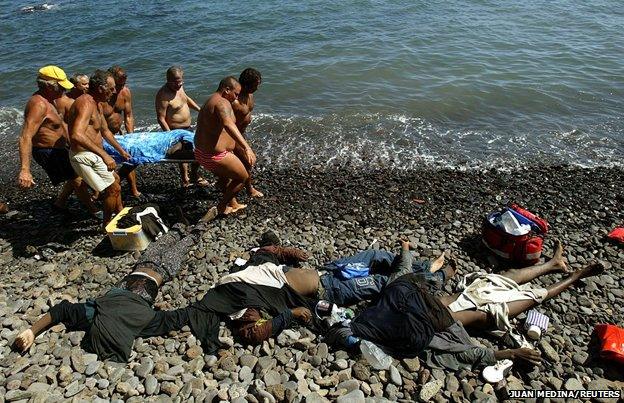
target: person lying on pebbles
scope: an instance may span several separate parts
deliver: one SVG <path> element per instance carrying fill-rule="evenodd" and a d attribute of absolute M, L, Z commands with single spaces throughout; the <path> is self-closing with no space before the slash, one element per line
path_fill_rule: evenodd
<path fill-rule="evenodd" d="M 488 312 L 498 312 L 495 305 L 507 309 L 505 319 L 509 320 L 545 301 L 555 297 L 584 278 L 601 274 L 606 266 L 602 263 L 593 263 L 570 274 L 563 256 L 563 248 L 559 243 L 553 258 L 546 263 L 522 269 L 514 269 L 498 275 L 486 275 L 506 279 L 508 288 L 499 284 L 497 289 L 473 273 L 466 277 L 479 279 L 467 287 L 464 293 L 440 298 L 434 296 L 421 275 L 411 273 L 391 278 L 376 304 L 364 310 L 349 323 L 336 325 L 327 332 L 328 343 L 350 348 L 354 347 L 360 339 L 368 340 L 376 344 L 389 354 L 398 357 L 414 357 L 426 350 L 427 362 L 452 369 L 469 368 L 476 365 L 489 365 L 506 358 L 519 358 L 534 364 L 540 364 L 540 352 L 529 348 L 520 348 L 498 351 L 476 346 L 465 331 L 464 326 L 482 330 L 500 326 L 501 317 L 493 318 Z M 568 273 L 567 278 L 545 289 L 528 289 L 521 286 L 544 274 L 557 272 Z M 490 301 L 471 310 L 456 310 L 453 303 L 460 301 L 467 291 L 472 296 L 480 296 L 484 301 L 498 292 L 498 302 Z M 506 292 L 511 299 L 504 303 L 500 292 Z M 412 255 L 406 254 L 405 258 L 410 259 Z"/>
<path fill-rule="evenodd" d="M 30 328 L 20 333 L 15 340 L 14 346 L 18 351 L 25 352 L 32 346 L 36 337 L 52 326 L 63 323 L 69 331 L 86 331 L 84 349 L 96 353 L 101 360 L 110 359 L 117 362 L 128 362 L 135 337 L 147 337 L 163 335 L 155 325 L 158 323 L 153 305 L 162 284 L 175 276 L 185 259 L 190 248 L 197 243 L 205 228 L 200 225 L 193 228 L 190 234 L 181 226 L 175 225 L 170 231 L 151 244 L 135 265 L 133 271 L 122 279 L 117 285 L 101 297 L 81 303 L 72 303 L 65 300 L 51 307 L 49 311 Z"/>
<path fill-rule="evenodd" d="M 293 318 L 300 322 L 309 324 L 313 330 L 322 330 L 324 325 L 318 323 L 311 313 L 320 299 L 330 303 L 343 304 L 353 304 L 372 299 L 379 294 L 388 281 L 390 274 L 396 272 L 420 272 L 426 280 L 444 282 L 445 278 L 454 274 L 452 269 L 441 269 L 444 263 L 444 255 L 432 262 L 423 261 L 412 264 L 412 260 L 401 258 L 405 254 L 409 254 L 409 243 L 404 243 L 402 253 L 396 256 L 392 253 L 380 250 L 367 250 L 350 257 L 340 259 L 325 265 L 326 273 L 321 275 L 317 270 L 297 267 L 273 267 L 276 274 L 270 274 L 257 268 L 266 269 L 267 263 L 307 261 L 307 253 L 299 249 L 282 247 L 279 238 L 273 232 L 266 232 L 261 239 L 262 247 L 253 254 L 246 266 L 249 277 L 242 272 L 234 273 L 232 278 L 244 279 L 252 277 L 255 284 L 269 284 L 274 280 L 274 276 L 280 277 L 286 288 L 293 292 L 304 302 L 285 310 L 277 306 L 271 307 L 272 312 L 280 312 L 276 317 L 262 308 L 250 306 L 245 309 L 230 316 L 233 335 L 243 343 L 257 344 L 271 337 L 275 337 L 284 329 L 290 327 Z M 338 276 L 336 270 L 351 265 L 356 265 L 360 267 L 368 267 L 374 273 L 364 277 L 345 279 Z M 218 282 L 225 283 L 227 276 Z"/>
<path fill-rule="evenodd" d="M 444 253 L 433 261 L 425 260 L 415 261 L 405 255 L 411 255 L 409 242 L 403 240 L 400 253 L 396 255 L 388 251 L 371 249 L 360 252 L 352 256 L 339 259 L 324 265 L 323 269 L 326 273 L 320 276 L 318 297 L 341 306 L 346 306 L 376 298 L 387 284 L 391 278 L 395 278 L 399 275 L 412 272 L 422 274 L 424 280 L 434 286 L 441 286 L 451 277 L 455 274 L 453 258 L 448 266 L 444 267 L 445 261 Z M 361 277 L 348 278 L 349 270 L 367 270 L 369 274 Z"/>

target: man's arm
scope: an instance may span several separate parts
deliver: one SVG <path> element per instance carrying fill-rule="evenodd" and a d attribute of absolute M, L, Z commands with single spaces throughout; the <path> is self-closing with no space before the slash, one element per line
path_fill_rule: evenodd
<path fill-rule="evenodd" d="M 125 160 L 129 160 L 131 157 L 129 153 L 127 153 L 125 149 L 119 144 L 114 135 L 109 129 L 105 117 L 101 116 L 102 125 L 101 126 L 101 130 L 103 138 L 122 156 Z"/>
<path fill-rule="evenodd" d="M 232 103 L 232 107 L 234 111 L 235 111 L 240 115 L 245 116 L 249 114 L 250 113 L 250 109 L 248 105 L 244 103 L 240 102 L 238 99 Z"/>
<path fill-rule="evenodd" d="M 134 132 L 135 126 L 134 128 L 135 123 L 133 114 L 132 101 L 132 96 L 130 90 L 126 88 L 127 96 L 125 97 L 124 108 L 124 122 L 127 134 Z"/>
<path fill-rule="evenodd" d="M 271 337 L 275 337 L 285 329 L 290 327 L 294 318 L 304 323 L 308 323 L 311 319 L 312 314 L 309 309 L 302 307 L 298 307 L 293 309 L 288 309 L 282 312 L 278 315 L 269 320 L 262 319 L 257 309 L 248 309 L 243 316 L 239 320 L 232 322 L 235 327 L 237 323 L 241 325 L 234 329 L 234 333 L 244 342 L 248 344 L 258 344 Z"/>
<path fill-rule="evenodd" d="M 185 93 L 185 95 L 187 99 L 187 105 L 191 108 L 197 111 L 200 111 L 200 108 L 198 104 L 189 96 Z"/>
<path fill-rule="evenodd" d="M 62 302 L 52 307 L 49 312 L 38 320 L 28 329 L 20 333 L 16 338 L 14 342 L 15 347 L 22 352 L 28 350 L 32 345 L 37 336 L 56 324 L 63 323 L 69 331 L 84 331 L 88 330 L 90 323 L 86 311 L 86 305 L 83 303 L 71 303 L 65 299 Z"/>
<path fill-rule="evenodd" d="M 107 159 L 112 160 L 112 158 L 104 151 L 102 146 L 94 143 L 90 137 L 86 135 L 86 131 L 89 125 L 90 119 L 95 111 L 96 105 L 90 102 L 78 100 L 76 103 L 80 102 L 80 104 L 76 106 L 76 114 L 72 128 L 69 134 L 70 138 L 70 142 L 98 155 L 106 162 Z"/>
<path fill-rule="evenodd" d="M 23 188 L 29 188 L 35 184 L 30 170 L 32 147 L 32 139 L 45 119 L 46 110 L 46 106 L 40 102 L 33 101 L 29 101 L 26 106 L 24 114 L 25 119 L 19 139 L 20 172 L 18 178 L 18 185 Z"/>
<path fill-rule="evenodd" d="M 160 126 L 163 131 L 170 131 L 170 127 L 168 125 L 166 121 L 166 113 L 168 105 L 168 101 L 163 97 L 161 91 L 159 91 L 156 96 L 155 102 L 155 106 L 157 117 L 158 122 Z"/>
<path fill-rule="evenodd" d="M 294 264 L 300 262 L 305 261 L 309 259 L 309 254 L 305 251 L 298 248 L 292 247 L 286 247 L 271 245 L 269 246 L 261 247 L 257 252 L 266 252 L 270 253 L 274 255 L 278 258 L 279 262 L 283 264 Z"/>
<path fill-rule="evenodd" d="M 236 126 L 234 113 L 232 108 L 228 102 L 220 102 L 216 107 L 225 129 L 228 133 L 244 151 L 247 158 L 248 163 L 253 166 L 255 163 L 256 157 L 246 141 Z"/>

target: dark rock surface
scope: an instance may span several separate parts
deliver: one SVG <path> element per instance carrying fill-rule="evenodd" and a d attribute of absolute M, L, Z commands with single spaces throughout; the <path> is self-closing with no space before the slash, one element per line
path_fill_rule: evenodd
<path fill-rule="evenodd" d="M 508 266 L 485 252 L 479 239 L 482 216 L 512 200 L 549 220 L 552 228 L 545 241 L 545 255 L 551 255 L 555 238 L 563 242 L 571 269 L 578 269 L 597 258 L 612 263 L 606 274 L 584 280 L 582 284 L 538 308 L 551 318 L 551 326 L 537 346 L 546 358 L 540 369 L 516 364 L 507 380 L 511 388 L 622 389 L 622 375 L 611 366 L 593 358 L 589 344 L 593 326 L 601 322 L 624 325 L 623 270 L 624 249 L 605 240 L 608 231 L 624 222 L 623 171 L 615 168 L 535 167 L 512 172 L 436 170 L 403 171 L 387 169 L 355 170 L 310 168 L 266 169 L 257 173 L 257 187 L 267 195 L 260 200 L 239 199 L 250 204 L 247 210 L 235 216 L 215 221 L 192 251 L 178 277 L 163 287 L 157 305 L 165 307 L 181 307 L 201 296 L 237 257 L 244 257 L 265 229 L 274 228 L 287 244 L 299 246 L 311 252 L 310 267 L 362 250 L 377 239 L 379 247 L 397 251 L 399 238 L 409 238 L 418 256 L 428 259 L 451 250 L 458 261 L 458 276 L 480 269 L 493 272 Z M 168 338 L 137 339 L 132 360 L 126 365 L 98 361 L 80 348 L 81 333 L 66 333 L 60 325 L 37 338 L 31 350 L 22 357 L 9 348 L 18 333 L 64 298 L 76 301 L 102 294 L 129 272 L 140 253 L 116 253 L 98 230 L 98 223 L 87 216 L 74 199 L 70 202 L 71 215 L 54 214 L 49 205 L 56 192 L 44 178 L 37 178 L 37 189 L 21 192 L 11 185 L 1 187 L 0 199 L 8 205 L 9 213 L 0 215 L 0 394 L 6 400 L 54 401 L 66 399 L 201 401 L 246 399 L 250 401 L 415 400 L 435 394 L 436 401 L 503 400 L 505 387 L 485 385 L 478 371 L 453 373 L 428 368 L 424 360 L 395 360 L 390 371 L 376 371 L 362 359 L 334 350 L 304 329 L 295 329 L 282 337 L 254 347 L 237 344 L 225 327 L 221 334 L 225 347 L 217 356 L 202 356 L 195 339 L 187 330 Z M 217 201 L 218 193 L 211 187 L 184 192 L 178 189 L 178 167 L 163 165 L 140 168 L 140 189 L 162 208 L 165 219 L 174 222 L 176 206 L 182 206 L 190 222 L 195 222 Z M 547 286 L 562 277 L 558 273 L 536 280 L 536 285 Z"/>

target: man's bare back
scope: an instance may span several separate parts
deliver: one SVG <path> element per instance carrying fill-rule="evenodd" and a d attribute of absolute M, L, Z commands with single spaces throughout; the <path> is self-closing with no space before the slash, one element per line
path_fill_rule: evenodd
<path fill-rule="evenodd" d="M 236 146 L 236 140 L 226 132 L 222 115 L 228 116 L 235 122 L 235 116 L 232 108 L 230 102 L 218 93 L 214 93 L 206 102 L 202 107 L 198 116 L 198 123 L 195 138 L 195 147 L 207 153 L 216 154 L 226 151 L 232 152 Z"/>

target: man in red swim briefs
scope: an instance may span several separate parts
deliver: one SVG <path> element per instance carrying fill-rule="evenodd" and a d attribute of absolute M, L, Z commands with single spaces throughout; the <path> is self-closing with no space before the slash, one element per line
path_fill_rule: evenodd
<path fill-rule="evenodd" d="M 235 196 L 243 187 L 249 175 L 245 166 L 233 152 L 237 144 L 243 151 L 240 156 L 244 156 L 249 166 L 255 165 L 256 156 L 237 127 L 234 113 L 231 104 L 237 99 L 241 89 L 239 82 L 233 76 L 228 76 L 221 81 L 217 90 L 206 102 L 199 111 L 197 129 L 195 135 L 195 158 L 200 164 L 220 178 L 229 180 L 222 197 L 217 206 L 210 209 L 203 218 L 204 222 L 213 219 L 218 215 L 227 215 L 246 207 L 236 201 Z"/>

